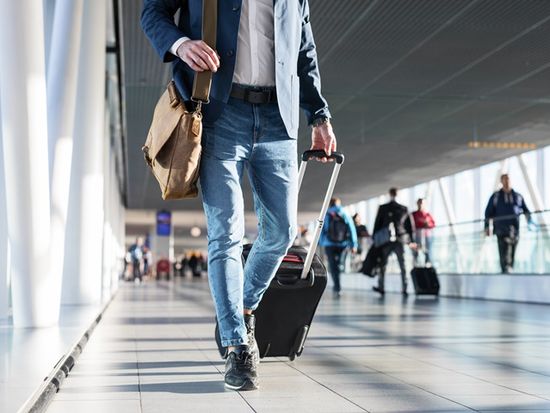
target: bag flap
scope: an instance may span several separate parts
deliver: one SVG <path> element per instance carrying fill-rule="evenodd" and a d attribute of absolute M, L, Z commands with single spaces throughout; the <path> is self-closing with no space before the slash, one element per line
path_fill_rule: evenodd
<path fill-rule="evenodd" d="M 147 152 L 148 157 L 153 160 L 171 136 L 177 127 L 182 117 L 186 113 L 183 103 L 174 104 L 174 97 L 169 85 L 159 100 L 155 108 L 153 119 L 146 144 L 144 148 Z"/>

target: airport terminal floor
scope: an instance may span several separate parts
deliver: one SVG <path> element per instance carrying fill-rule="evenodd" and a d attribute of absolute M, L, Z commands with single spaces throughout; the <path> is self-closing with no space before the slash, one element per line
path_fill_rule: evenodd
<path fill-rule="evenodd" d="M 137 285 L 127 283 L 121 287 L 73 369 L 47 411 L 53 413 L 200 412 L 204 411 L 241 412 L 549 412 L 550 406 L 550 319 L 544 305 L 446 298 L 402 298 L 400 294 L 388 294 L 382 299 L 367 290 L 349 289 L 338 299 L 326 291 L 317 312 L 303 355 L 292 362 L 284 358 L 264 358 L 260 366 L 260 390 L 250 392 L 235 392 L 224 389 L 222 372 L 224 367 L 213 341 L 213 312 L 207 281 L 179 280 L 174 282 L 150 281 Z"/>

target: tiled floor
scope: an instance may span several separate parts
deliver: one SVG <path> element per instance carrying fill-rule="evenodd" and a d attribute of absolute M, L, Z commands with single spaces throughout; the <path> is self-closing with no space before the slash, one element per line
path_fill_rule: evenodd
<path fill-rule="evenodd" d="M 48 375 L 58 361 L 81 336 L 90 325 L 100 309 L 100 305 L 91 305 L 89 306 L 63 306 L 60 319 L 59 325 L 55 327 L 35 329 L 15 328 L 7 321 L 0 322 L 0 413 L 14 413 L 34 392 L 42 383 L 44 378 Z"/>
<path fill-rule="evenodd" d="M 224 390 L 222 379 L 223 366 L 213 342 L 213 311 L 206 281 L 192 282 L 187 280 L 172 284 L 165 282 L 123 286 L 61 390 L 50 407 L 49 413 L 200 412 L 457 412 L 473 411 L 494 412 L 550 412 L 550 312 L 547 306 L 449 299 L 403 299 L 396 295 L 389 295 L 383 300 L 365 291 L 350 291 L 337 301 L 326 291 L 313 325 L 304 354 L 294 362 L 283 359 L 263 359 L 260 367 L 261 390 L 241 393 Z"/>

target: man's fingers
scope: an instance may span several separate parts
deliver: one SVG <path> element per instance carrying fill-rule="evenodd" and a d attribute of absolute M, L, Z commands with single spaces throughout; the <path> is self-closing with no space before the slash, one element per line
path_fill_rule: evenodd
<path fill-rule="evenodd" d="M 198 56 L 191 54 L 189 58 L 191 64 L 190 65 L 195 71 L 199 71 L 201 72 L 205 70 L 209 70 L 207 65 Z"/>
<path fill-rule="evenodd" d="M 195 64 L 199 66 L 202 70 L 211 70 L 208 64 L 203 58 L 202 56 L 198 55 L 193 55 L 193 60 Z"/>
<path fill-rule="evenodd" d="M 204 70 L 198 66 L 193 62 L 191 62 L 193 61 L 189 62 L 189 66 L 192 67 L 190 68 L 197 72 L 201 72 Z"/>
<path fill-rule="evenodd" d="M 218 68 L 218 67 L 213 60 L 210 55 L 203 50 L 202 53 L 201 58 L 207 65 L 209 70 L 213 72 L 216 72 Z"/>
<path fill-rule="evenodd" d="M 202 50 L 209 55 L 213 62 L 217 68 L 220 66 L 220 62 L 219 57 L 216 51 L 214 50 L 204 42 L 201 42 Z"/>
<path fill-rule="evenodd" d="M 188 56 L 199 66 L 204 70 L 209 70 L 215 72 L 217 71 L 219 65 L 216 64 L 211 55 L 201 43 L 195 43 L 190 47 Z M 209 49 L 211 51 L 213 50 Z"/>
<path fill-rule="evenodd" d="M 215 51 L 202 41 L 186 41 L 180 46 L 181 52 L 178 48 L 178 55 L 194 70 L 200 72 L 207 70 L 214 72 L 216 72 L 220 65 L 220 61 L 219 57 Z"/>
<path fill-rule="evenodd" d="M 201 59 L 206 65 L 205 70 L 209 70 L 213 72 L 216 72 L 219 66 L 219 61 L 214 51 L 205 44 L 199 44 L 194 47 L 193 51 L 197 57 Z M 215 62 L 218 61 L 218 63 Z"/>
<path fill-rule="evenodd" d="M 325 143 L 325 152 L 329 157 L 332 153 L 332 146 L 330 141 L 329 141 Z"/>
<path fill-rule="evenodd" d="M 197 48 L 196 53 L 202 55 L 203 60 L 208 61 L 210 68 L 210 70 L 215 71 L 219 68 L 220 64 L 219 57 L 215 51 L 205 43 L 202 41 L 197 44 Z"/>

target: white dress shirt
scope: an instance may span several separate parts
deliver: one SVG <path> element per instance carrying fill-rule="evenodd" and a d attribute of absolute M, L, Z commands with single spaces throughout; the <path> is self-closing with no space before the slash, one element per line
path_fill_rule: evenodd
<path fill-rule="evenodd" d="M 275 86 L 274 22 L 273 9 L 273 0 L 242 0 L 242 7 L 239 25 L 235 67 L 232 82 L 247 85 L 260 86 Z M 170 50 L 172 54 L 177 55 L 177 50 L 182 43 L 190 38 L 182 37 L 173 44 Z"/>

